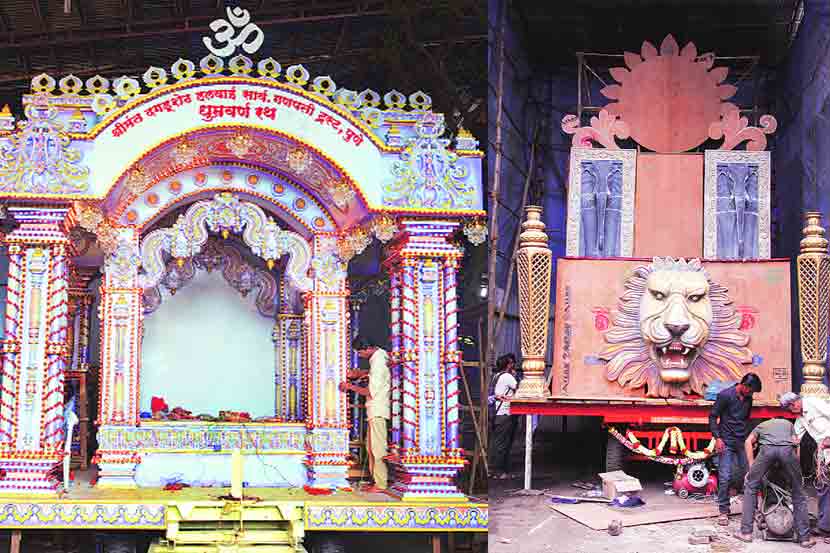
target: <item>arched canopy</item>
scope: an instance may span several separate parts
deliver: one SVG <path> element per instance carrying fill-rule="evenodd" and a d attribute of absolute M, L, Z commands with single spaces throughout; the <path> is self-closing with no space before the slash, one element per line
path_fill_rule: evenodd
<path fill-rule="evenodd" d="M 367 215 L 367 205 L 356 184 L 323 154 L 314 148 L 277 133 L 242 126 L 204 128 L 171 138 L 157 145 L 130 166 L 123 167 L 117 181 L 109 191 L 104 204 L 105 211 L 123 224 L 141 226 L 157 207 L 171 202 L 178 196 L 188 194 L 208 186 L 245 190 L 265 198 L 279 206 L 298 213 L 305 226 L 314 231 L 331 231 L 335 227 L 347 227 Z M 222 167 L 221 173 L 216 174 L 215 167 Z"/>
<path fill-rule="evenodd" d="M 224 163 L 215 165 L 184 170 L 159 180 L 138 196 L 127 193 L 123 193 L 110 211 L 110 218 L 122 226 L 136 226 L 142 233 L 166 213 L 185 202 L 212 197 L 222 191 L 230 192 L 259 204 L 268 211 L 273 212 L 295 230 L 306 236 L 316 233 L 334 233 L 338 228 L 330 211 L 303 187 L 273 171 L 267 171 L 253 165 L 237 163 Z"/>
<path fill-rule="evenodd" d="M 172 227 L 153 230 L 141 240 L 140 249 L 142 273 L 139 278 L 139 286 L 144 289 L 155 287 L 164 276 L 166 267 L 163 254 L 167 253 L 175 258 L 190 258 L 201 251 L 209 237 L 208 231 L 241 234 L 244 241 L 254 254 L 271 264 L 287 253 L 289 257 L 285 272 L 286 276 L 296 289 L 307 292 L 311 287 L 311 281 L 308 275 L 312 258 L 312 247 L 303 237 L 294 232 L 283 230 L 258 205 L 242 200 L 230 193 L 224 192 L 216 195 L 211 201 L 199 201 L 190 206 Z"/>
<path fill-rule="evenodd" d="M 333 169 L 337 177 L 354 189 L 370 208 L 382 208 L 383 174 L 377 167 L 385 167 L 384 151 L 395 151 L 382 143 L 365 124 L 347 110 L 300 89 L 276 82 L 238 77 L 220 77 L 207 80 L 190 81 L 166 87 L 131 101 L 109 114 L 93 128 L 90 134 L 94 144 L 88 156 L 95 196 L 107 196 L 136 165 L 164 146 L 179 142 L 180 138 L 194 133 L 248 130 L 249 144 L 243 138 L 227 145 L 224 150 L 214 148 L 220 141 L 212 140 L 213 150 L 205 153 L 209 157 L 244 159 L 251 157 L 271 157 L 269 166 L 276 167 L 274 160 L 279 158 L 265 143 L 256 144 L 258 136 L 306 150 L 307 157 L 316 158 Z"/>

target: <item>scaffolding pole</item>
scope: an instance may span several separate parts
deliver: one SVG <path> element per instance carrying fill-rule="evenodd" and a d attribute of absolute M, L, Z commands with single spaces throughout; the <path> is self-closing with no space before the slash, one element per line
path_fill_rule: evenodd
<path fill-rule="evenodd" d="M 505 1 L 502 6 L 498 35 L 498 73 L 496 89 L 496 125 L 494 145 L 495 149 L 492 182 L 489 193 L 489 247 L 487 292 L 488 298 L 486 329 L 486 358 L 482 360 L 482 372 L 480 380 L 481 392 L 480 398 L 483 427 L 489 430 L 489 422 L 487 414 L 488 404 L 490 372 L 495 356 L 495 293 L 496 287 L 495 278 L 498 249 L 498 202 L 500 183 L 500 174 L 502 162 L 502 128 L 504 112 L 503 102 L 505 58 L 505 34 L 509 2 Z M 488 442 L 487 433 L 485 431 L 485 442 Z M 484 443 L 485 451 L 488 444 Z"/>

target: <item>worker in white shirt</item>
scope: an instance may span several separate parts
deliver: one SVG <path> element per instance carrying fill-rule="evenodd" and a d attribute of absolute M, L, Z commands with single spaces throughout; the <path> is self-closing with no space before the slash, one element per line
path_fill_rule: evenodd
<path fill-rule="evenodd" d="M 818 459 L 826 464 L 830 461 L 830 402 L 823 398 L 812 396 L 802 397 L 792 392 L 787 392 L 780 397 L 781 404 L 795 414 L 799 415 L 794 424 L 797 442 L 800 442 L 806 432 L 816 441 L 819 452 Z M 830 535 L 830 486 L 817 489 L 818 495 L 818 517 L 817 529 L 818 533 L 826 538 Z"/>
<path fill-rule="evenodd" d="M 360 358 L 369 360 L 370 370 L 349 370 L 346 377 L 350 380 L 358 380 L 368 377 L 368 386 L 364 387 L 345 381 L 340 384 L 340 391 L 345 392 L 350 390 L 366 397 L 365 407 L 367 415 L 368 429 L 366 446 L 369 462 L 369 466 L 374 482 L 367 492 L 384 492 L 388 486 L 388 472 L 385 462 L 388 441 L 387 428 L 390 415 L 390 404 L 391 382 L 387 351 L 361 337 L 354 339 L 352 346 Z"/>
<path fill-rule="evenodd" d="M 495 415 L 491 425 L 490 435 L 492 439 L 491 458 L 490 462 L 491 478 L 500 479 L 510 478 L 510 455 L 519 417 L 510 413 L 509 401 L 517 390 L 516 367 L 515 358 L 511 353 L 500 357 L 497 361 L 497 373 L 495 377 L 494 388 Z"/>

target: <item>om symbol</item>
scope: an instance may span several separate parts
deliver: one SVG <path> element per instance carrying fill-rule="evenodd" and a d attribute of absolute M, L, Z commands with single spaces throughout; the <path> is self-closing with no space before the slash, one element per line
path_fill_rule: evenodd
<path fill-rule="evenodd" d="M 231 55 L 241 46 L 246 53 L 252 54 L 260 48 L 264 40 L 264 34 L 258 26 L 250 22 L 250 15 L 248 11 L 238 7 L 227 7 L 227 20 L 219 19 L 212 22 L 209 27 L 214 33 L 214 38 L 220 45 L 224 43 L 222 47 L 215 47 L 213 41 L 210 37 L 204 37 L 203 42 L 210 52 L 219 57 L 226 57 Z"/>

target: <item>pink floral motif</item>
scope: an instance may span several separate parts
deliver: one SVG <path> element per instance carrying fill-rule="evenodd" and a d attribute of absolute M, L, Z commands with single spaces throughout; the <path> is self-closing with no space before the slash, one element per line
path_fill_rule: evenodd
<path fill-rule="evenodd" d="M 594 141 L 608 149 L 619 149 L 614 137 L 625 139 L 629 137 L 629 128 L 627 124 L 619 119 L 617 115 L 613 115 L 603 108 L 597 117 L 591 117 L 589 127 L 581 127 L 578 118 L 574 115 L 567 115 L 563 118 L 561 127 L 563 132 L 574 135 L 572 146 L 583 148 L 592 148 Z"/>
<path fill-rule="evenodd" d="M 601 332 L 607 330 L 610 326 L 610 310 L 605 307 L 596 307 L 591 310 L 594 315 L 594 323 L 596 330 Z"/>
<path fill-rule="evenodd" d="M 742 142 L 747 141 L 746 149 L 750 151 L 762 151 L 766 148 L 767 140 L 765 135 L 774 133 L 777 128 L 777 121 L 772 115 L 764 115 L 759 118 L 760 127 L 753 127 L 749 126 L 747 117 L 741 117 L 738 107 L 727 103 L 722 106 L 721 120 L 711 124 L 709 128 L 709 137 L 716 140 L 724 137 L 724 143 L 720 146 L 719 150 L 732 150 Z"/>
<path fill-rule="evenodd" d="M 759 313 L 757 309 L 747 306 L 736 306 L 736 312 L 740 317 L 739 330 L 744 331 L 750 330 L 755 327 L 757 316 Z"/>

